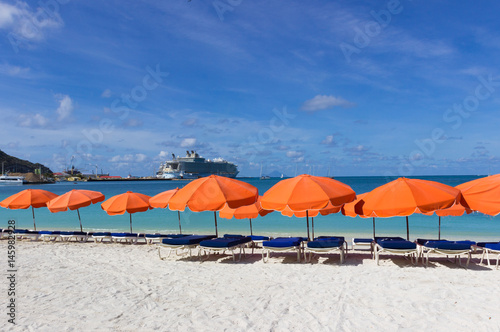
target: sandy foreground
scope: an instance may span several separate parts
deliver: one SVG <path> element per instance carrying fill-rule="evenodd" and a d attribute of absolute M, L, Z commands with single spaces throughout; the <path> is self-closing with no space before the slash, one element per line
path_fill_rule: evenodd
<path fill-rule="evenodd" d="M 49 243 L 17 241 L 16 327 L 7 322 L 6 310 L 8 281 L 5 277 L 1 292 L 3 313 L 1 326 L 17 331 L 150 331 L 361 331 L 369 329 L 381 331 L 418 330 L 500 331 L 500 271 L 478 265 L 478 259 L 475 255 L 467 271 L 442 258 L 435 258 L 427 269 L 421 264 L 413 266 L 401 256 L 384 256 L 378 267 L 368 253 L 349 253 L 345 265 L 339 265 L 338 256 L 322 257 L 312 263 L 295 263 L 295 254 L 273 254 L 269 263 L 263 263 L 260 254 L 247 257 L 237 264 L 229 256 L 217 255 L 204 262 L 173 256 L 163 261 L 159 259 L 155 246 L 142 245 L 77 243 Z M 7 274 L 7 243 L 4 239 L 0 243 L 2 271 Z"/>

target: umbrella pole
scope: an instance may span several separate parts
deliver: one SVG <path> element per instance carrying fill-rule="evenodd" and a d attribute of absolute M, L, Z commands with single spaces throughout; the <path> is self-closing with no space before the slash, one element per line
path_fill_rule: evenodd
<path fill-rule="evenodd" d="M 34 209 L 32 205 L 31 208 L 32 206 L 32 212 L 34 225 L 34 229 L 36 232 L 36 225 L 35 220 Z"/>
<path fill-rule="evenodd" d="M 214 210 L 215 227 L 216 235 L 216 237 L 218 237 L 217 221 L 216 213 Z"/>
<path fill-rule="evenodd" d="M 131 213 L 129 213 L 130 219 L 130 232 L 132 233 L 133 232 L 132 229 L 132 220 Z"/>
<path fill-rule="evenodd" d="M 308 210 L 306 210 L 306 214 L 307 228 L 307 236 L 309 242 L 310 240 L 309 224 Z"/>
<path fill-rule="evenodd" d="M 178 215 L 179 229 L 180 234 L 182 234 L 181 226 L 180 211 L 178 211 Z"/>
<path fill-rule="evenodd" d="M 439 216 L 439 227 L 438 240 L 440 240 L 441 228 L 441 216 Z"/>
<path fill-rule="evenodd" d="M 314 217 L 312 217 L 312 238 L 314 241 L 315 236 L 314 238 Z"/>
<path fill-rule="evenodd" d="M 373 237 L 375 240 L 375 217 L 373 217 Z"/>
<path fill-rule="evenodd" d="M 78 217 L 79 219 L 81 232 L 83 232 L 82 226 L 81 219 L 79 212 L 79 209 L 77 209 Z"/>
<path fill-rule="evenodd" d="M 408 216 L 406 216 L 406 220 L 407 232 L 407 239 L 409 242 L 409 227 Z"/>
<path fill-rule="evenodd" d="M 251 218 L 249 218 L 250 226 L 251 236 L 253 236 L 252 226 L 252 222 Z"/>

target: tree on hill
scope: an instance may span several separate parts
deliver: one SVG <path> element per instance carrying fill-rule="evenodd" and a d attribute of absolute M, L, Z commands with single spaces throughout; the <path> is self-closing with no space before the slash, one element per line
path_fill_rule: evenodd
<path fill-rule="evenodd" d="M 41 173 L 44 174 L 52 175 L 53 173 L 49 168 L 39 163 L 34 163 L 11 156 L 0 150 L 0 168 L 2 163 L 4 168 L 5 173 L 9 172 L 12 173 L 36 173 L 36 170 L 41 168 Z M 1 167 L 0 170 L 1 173 Z"/>

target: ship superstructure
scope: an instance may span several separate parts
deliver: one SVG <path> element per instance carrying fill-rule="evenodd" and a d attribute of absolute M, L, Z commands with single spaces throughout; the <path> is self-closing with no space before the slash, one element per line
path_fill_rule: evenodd
<path fill-rule="evenodd" d="M 239 173 L 238 169 L 236 165 L 221 158 L 217 158 L 210 160 L 202 157 L 194 151 L 186 151 L 186 157 L 177 157 L 172 153 L 172 160 L 162 163 L 157 174 L 157 178 L 176 179 L 193 179 L 208 176 L 213 174 L 233 178 Z"/>

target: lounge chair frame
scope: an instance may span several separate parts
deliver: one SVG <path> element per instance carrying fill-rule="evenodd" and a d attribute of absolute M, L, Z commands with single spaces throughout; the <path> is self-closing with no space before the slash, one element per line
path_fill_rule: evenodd
<path fill-rule="evenodd" d="M 297 261 L 300 262 L 301 260 L 301 254 L 304 245 L 302 241 L 298 246 L 282 247 L 271 247 L 263 246 L 262 254 L 262 258 L 264 263 L 267 263 L 269 259 L 271 251 L 275 252 L 279 252 L 296 251 L 297 253 Z"/>
<path fill-rule="evenodd" d="M 374 258 L 376 260 L 376 264 L 379 265 L 379 259 L 380 253 L 386 252 L 389 253 L 393 254 L 404 255 L 406 259 L 409 256 L 413 265 L 416 265 L 418 262 L 418 253 L 417 248 L 411 249 L 399 249 L 385 248 L 381 246 L 375 242 L 373 242 L 373 247 L 372 245 Z M 415 261 L 414 263 L 413 259 L 415 255 Z"/>
<path fill-rule="evenodd" d="M 199 244 L 198 243 L 192 244 L 186 245 L 188 244 L 178 245 L 166 244 L 161 242 L 157 243 L 158 255 L 159 253 L 159 258 L 163 260 L 171 255 L 172 251 L 175 251 L 176 256 L 183 256 L 187 253 L 183 253 L 179 254 L 178 251 L 181 250 L 186 250 L 189 254 L 190 259 L 192 256 L 192 249 L 193 249 L 199 246 Z M 168 255 L 163 257 L 162 258 L 161 252 L 161 248 L 168 249 L 169 249 Z M 198 250 L 198 255 L 199 257 L 200 253 Z"/>
<path fill-rule="evenodd" d="M 137 244 L 140 236 L 140 233 L 139 233 L 135 236 L 126 235 L 124 236 L 118 236 L 111 234 L 111 241 L 117 243 L 122 243 L 124 242 L 128 244 Z"/>
<path fill-rule="evenodd" d="M 477 246 L 473 246 L 474 250 L 481 249 L 482 251 L 482 255 L 479 264 L 483 264 L 484 259 L 486 258 L 487 266 L 491 267 L 490 259 L 489 254 L 497 255 L 495 268 L 497 269 L 499 268 L 500 256 L 500 250 L 497 250 L 484 247 L 475 245 Z"/>
<path fill-rule="evenodd" d="M 251 243 L 251 241 L 249 242 L 243 243 L 233 246 L 229 247 L 225 247 L 219 248 L 215 247 L 199 246 L 198 251 L 199 249 L 199 253 L 198 255 L 201 261 L 202 257 L 201 252 L 202 254 L 202 251 L 204 256 L 206 252 L 206 258 L 203 260 L 208 260 L 211 252 L 217 253 L 222 252 L 222 254 L 225 254 L 225 251 L 231 251 L 233 260 L 233 262 L 236 262 L 235 255 L 235 250 L 240 249 L 239 254 L 238 262 L 241 261 L 242 252 L 246 258 L 246 254 L 244 248 L 245 248 L 247 244 Z"/>
<path fill-rule="evenodd" d="M 345 258 L 347 255 L 347 243 L 345 240 L 341 245 L 337 247 L 319 248 L 311 248 L 306 246 L 305 245 L 303 250 L 304 252 L 304 260 L 306 263 L 311 261 L 313 255 L 325 254 L 336 253 L 338 252 L 340 255 L 340 264 L 343 264 L 345 262 Z M 307 257 L 307 253 L 309 253 L 309 260 Z"/>
<path fill-rule="evenodd" d="M 423 246 L 422 247 L 426 248 L 421 252 L 422 258 L 423 261 L 423 256 L 425 253 L 425 261 L 426 267 L 428 267 L 429 257 L 429 256 L 432 252 L 434 254 L 445 255 L 448 260 L 448 256 L 453 255 L 455 259 L 455 263 L 456 265 L 458 261 L 458 265 L 463 267 L 461 260 L 461 255 L 467 255 L 467 261 L 465 267 L 466 268 L 467 268 L 470 262 L 471 258 L 471 254 L 472 250 L 471 249 L 451 250 L 444 249 L 434 248 Z"/>

